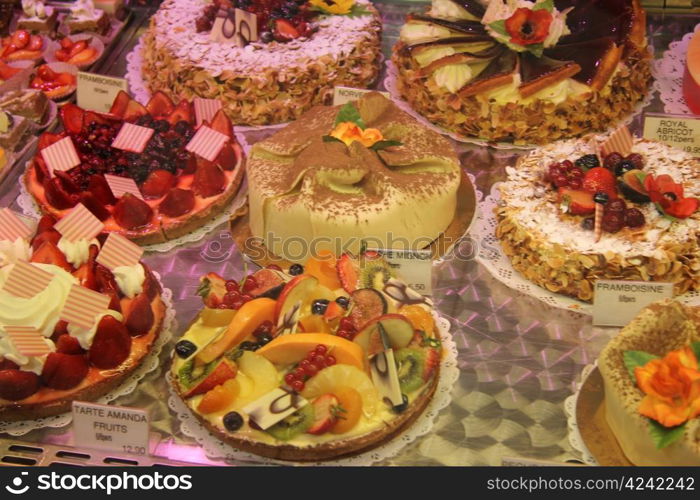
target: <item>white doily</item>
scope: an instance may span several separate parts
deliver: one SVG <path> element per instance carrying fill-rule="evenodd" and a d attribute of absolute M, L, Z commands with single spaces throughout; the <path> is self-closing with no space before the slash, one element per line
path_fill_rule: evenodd
<path fill-rule="evenodd" d="M 166 311 L 161 332 L 147 355 L 136 370 L 123 382 L 119 386 L 95 401 L 97 403 L 106 404 L 118 398 L 132 393 L 136 388 L 140 380 L 160 366 L 159 356 L 163 346 L 168 343 L 177 327 L 172 300 L 172 291 L 164 287 L 158 272 L 152 271 L 162 290 L 161 297 L 166 307 Z M 0 433 L 5 433 L 15 436 L 21 436 L 33 430 L 43 428 L 56 428 L 68 425 L 72 422 L 72 411 L 59 415 L 32 420 L 13 422 L 0 421 Z"/>
<path fill-rule="evenodd" d="M 431 122 L 417 111 L 413 109 L 409 103 L 404 100 L 398 89 L 398 72 L 395 66 L 391 60 L 387 60 L 386 65 L 386 77 L 384 81 L 384 86 L 389 93 L 394 103 L 421 123 L 427 127 L 437 132 L 448 136 L 458 142 L 468 143 L 498 149 L 530 150 L 539 146 L 536 145 L 517 145 L 507 142 L 492 142 L 488 140 L 465 136 L 443 128 Z M 641 102 L 637 104 L 634 110 L 619 121 L 611 125 L 607 132 L 611 132 L 622 125 L 629 125 L 633 120 L 651 101 L 653 96 L 653 92 L 649 91 Z"/>
<path fill-rule="evenodd" d="M 592 304 L 550 291 L 528 280 L 520 273 L 514 269 L 509 258 L 503 251 L 499 241 L 495 235 L 497 221 L 494 211 L 500 199 L 498 187 L 501 183 L 497 183 L 492 186 L 491 192 L 480 205 L 473 228 L 472 234 L 478 245 L 477 261 L 489 271 L 492 276 L 509 287 L 536 298 L 552 306 L 585 314 L 592 315 Z M 700 291 L 691 291 L 674 298 L 689 306 L 700 305 Z"/>
<path fill-rule="evenodd" d="M 442 341 L 445 354 L 442 359 L 440 367 L 440 378 L 434 396 L 420 416 L 402 433 L 385 444 L 355 456 L 314 463 L 300 463 L 296 465 L 335 466 L 343 465 L 364 466 L 395 456 L 402 448 L 430 431 L 437 416 L 441 410 L 450 404 L 452 389 L 460 374 L 457 362 L 457 347 L 449 333 L 449 322 L 433 313 Z M 291 465 L 295 462 L 275 460 L 239 450 L 213 436 L 197 419 L 174 390 L 169 371 L 168 380 L 171 394 L 168 405 L 178 416 L 183 434 L 193 438 L 203 447 L 208 457 L 238 462 L 254 462 L 266 464 L 280 464 Z"/>
<path fill-rule="evenodd" d="M 576 414 L 576 408 L 579 395 L 585 381 L 595 367 L 595 365 L 588 365 L 583 368 L 580 382 L 577 385 L 576 393 L 565 399 L 564 408 L 567 418 L 567 422 L 569 442 L 573 449 L 578 453 L 585 464 L 594 466 L 599 465 L 597 461 L 588 449 L 579 431 Z"/>
<path fill-rule="evenodd" d="M 686 34 L 680 41 L 676 41 L 671 43 L 668 50 L 664 52 L 662 58 L 654 61 L 654 71 L 655 75 L 654 90 L 658 91 L 661 100 L 664 104 L 664 112 L 670 114 L 692 114 L 684 99 L 682 90 L 686 61 L 686 56 L 689 43 L 695 31 L 700 31 L 700 24 L 698 24 L 693 32 Z"/>
<path fill-rule="evenodd" d="M 163 253 L 168 252 L 176 247 L 182 246 L 200 241 L 209 233 L 229 220 L 235 212 L 244 206 L 247 200 L 247 178 L 245 174 L 243 179 L 236 195 L 231 203 L 220 213 L 190 233 L 162 243 L 141 246 L 145 252 L 158 253 Z M 24 215 L 37 219 L 41 217 L 41 212 L 32 195 L 28 193 L 24 181 L 20 180 L 20 192 L 17 199 L 17 203 Z M 235 134 L 244 149 L 249 148 L 248 144 L 242 134 Z M 25 168 L 30 168 L 31 160 L 26 163 Z"/>
<path fill-rule="evenodd" d="M 134 48 L 126 57 L 127 64 L 125 77 L 127 80 L 131 94 L 137 100 L 142 103 L 147 103 L 151 96 L 151 92 L 142 76 L 143 58 L 142 59 L 143 42 L 143 37 L 141 37 Z M 250 126 L 235 125 L 235 131 L 244 132 L 282 128 L 288 124 L 288 122 L 270 125 Z"/>

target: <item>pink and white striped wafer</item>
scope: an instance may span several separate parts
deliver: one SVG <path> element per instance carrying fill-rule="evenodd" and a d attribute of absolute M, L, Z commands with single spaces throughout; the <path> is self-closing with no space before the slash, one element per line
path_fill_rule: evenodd
<path fill-rule="evenodd" d="M 217 112 L 222 108 L 222 104 L 220 100 L 199 98 L 198 97 L 193 100 L 196 122 L 196 126 L 200 127 L 203 122 L 206 121 L 210 123 Z"/>
<path fill-rule="evenodd" d="M 17 297 L 24 298 L 29 298 L 33 297 L 41 292 L 46 288 L 53 278 L 52 274 L 30 263 L 22 261 L 17 261 L 10 272 L 2 289 Z"/>
<path fill-rule="evenodd" d="M 154 133 L 153 129 L 132 124 L 125 122 L 122 126 L 119 132 L 115 138 L 111 146 L 118 149 L 136 153 L 142 153 Z"/>
<path fill-rule="evenodd" d="M 120 266 L 130 266 L 138 264 L 143 253 L 143 249 L 126 238 L 116 233 L 110 233 L 96 259 L 97 262 L 111 270 Z"/>
<path fill-rule="evenodd" d="M 88 289 L 74 283 L 71 288 L 63 309 L 60 314 L 60 319 L 87 329 L 91 328 L 95 320 L 96 316 L 108 310 L 110 301 L 110 297 Z"/>
<path fill-rule="evenodd" d="M 610 135 L 608 139 L 601 145 L 601 151 L 606 156 L 613 152 L 617 152 L 626 157 L 631 151 L 633 144 L 633 138 L 627 126 L 623 125 Z"/>
<path fill-rule="evenodd" d="M 109 174 L 105 174 L 105 178 L 115 198 L 121 198 L 124 194 L 129 193 L 143 200 L 143 197 L 137 185 L 133 179 L 124 177 L 116 176 Z"/>
<path fill-rule="evenodd" d="M 601 239 L 603 230 L 602 227 L 602 221 L 604 213 L 604 205 L 601 203 L 595 203 L 594 228 L 594 240 L 596 243 Z"/>
<path fill-rule="evenodd" d="M 214 161 L 225 144 L 230 139 L 225 135 L 206 126 L 202 126 L 197 131 L 194 136 L 186 146 L 186 150 L 196 154 L 209 161 Z"/>
<path fill-rule="evenodd" d="M 64 217 L 59 222 L 55 224 L 54 228 L 64 237 L 69 241 L 76 241 L 82 239 L 90 240 L 99 234 L 105 225 L 96 217 L 83 205 L 79 203 Z"/>
<path fill-rule="evenodd" d="M 56 170 L 65 171 L 77 166 L 81 163 L 71 138 L 67 137 L 41 150 L 42 157 L 51 173 Z"/>
<path fill-rule="evenodd" d="M 2 208 L 0 211 L 0 240 L 14 241 L 19 238 L 27 240 L 32 233 L 32 231 L 13 211 L 8 208 Z"/>
<path fill-rule="evenodd" d="M 44 337 L 37 329 L 31 326 L 21 326 L 7 325 L 4 328 L 15 347 L 21 355 L 29 357 L 37 357 L 49 354 L 51 350 Z"/>

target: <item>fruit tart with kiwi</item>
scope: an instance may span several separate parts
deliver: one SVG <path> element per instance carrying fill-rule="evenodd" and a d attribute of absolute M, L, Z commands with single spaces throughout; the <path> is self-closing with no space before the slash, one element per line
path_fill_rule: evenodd
<path fill-rule="evenodd" d="M 108 114 L 86 111 L 73 104 L 66 104 L 60 111 L 63 129 L 60 133 L 44 133 L 39 137 L 38 151 L 23 178 L 27 189 L 42 212 L 60 218 L 80 201 L 106 225 L 106 231 L 119 233 L 140 245 L 155 244 L 178 238 L 198 228 L 224 211 L 238 191 L 244 172 L 244 153 L 234 134 L 232 124 L 221 110 L 198 125 L 193 103 L 184 99 L 176 104 L 163 94 L 157 92 L 145 106 L 132 99 L 127 93 L 119 92 Z M 71 163 L 54 168 L 48 163 L 46 149 L 60 143 L 61 150 L 73 148 L 75 159 Z M 200 132 L 214 138 L 214 142 L 198 140 Z"/>
<path fill-rule="evenodd" d="M 199 290 L 206 305 L 176 345 L 171 374 L 175 390 L 202 425 L 221 440 L 241 450 L 276 459 L 299 461 L 328 460 L 360 453 L 388 441 L 410 426 L 430 402 L 438 383 L 443 354 L 441 336 L 434 319 L 432 303 L 392 275 L 390 267 L 380 259 L 360 262 L 347 254 L 338 259 L 326 254 L 284 270 L 274 265 L 258 271 L 238 283 L 211 273 L 202 278 Z"/>
<path fill-rule="evenodd" d="M 15 238 L 7 238 L 7 223 L 0 238 L 0 422 L 30 420 L 70 412 L 72 401 L 94 401 L 109 393 L 137 370 L 152 350 L 163 329 L 166 308 L 159 283 L 149 268 L 135 256 L 128 265 L 114 258 L 114 247 L 104 232 L 91 239 L 67 240 L 57 229 L 56 219 L 46 214 L 40 219 L 36 232 L 26 231 Z M 76 304 L 79 309 L 95 310 L 95 315 L 68 313 Z M 14 218 L 14 226 L 22 228 L 20 219 Z M 43 290 L 36 285 L 44 279 Z M 6 222 L 5 208 L 0 216 Z M 93 303 L 102 304 L 93 309 Z"/>

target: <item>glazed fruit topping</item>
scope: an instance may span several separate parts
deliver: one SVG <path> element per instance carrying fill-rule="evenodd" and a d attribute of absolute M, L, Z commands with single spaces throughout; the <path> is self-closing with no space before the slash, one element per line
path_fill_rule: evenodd
<path fill-rule="evenodd" d="M 55 52 L 55 57 L 58 61 L 76 65 L 85 65 L 90 63 L 96 59 L 98 55 L 97 49 L 91 45 L 92 40 L 91 38 L 75 41 L 68 37 L 63 37 L 60 42 L 61 48 Z"/>
<path fill-rule="evenodd" d="M 306 357 L 301 361 L 289 372 L 284 377 L 285 383 L 292 389 L 297 392 L 303 391 L 306 382 L 322 370 L 327 367 L 335 365 L 336 361 L 335 357 L 330 354 L 326 345 L 319 344 L 312 350 L 308 352 Z"/>
<path fill-rule="evenodd" d="M 569 161 L 566 161 L 562 163 L 555 163 L 549 166 L 547 179 L 557 188 L 569 187 L 575 190 L 580 189 L 582 186 L 584 174 L 584 170 L 581 166 L 576 166 Z"/>

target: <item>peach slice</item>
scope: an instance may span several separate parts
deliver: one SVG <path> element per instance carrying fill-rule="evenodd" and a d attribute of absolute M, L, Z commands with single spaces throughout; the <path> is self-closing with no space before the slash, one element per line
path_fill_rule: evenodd
<path fill-rule="evenodd" d="M 260 324 L 266 321 L 272 321 L 276 302 L 268 298 L 258 298 L 245 303 L 238 311 L 229 325 L 227 329 L 221 337 L 204 348 L 196 356 L 195 361 L 198 365 L 208 363 L 214 360 L 250 336 Z"/>
<path fill-rule="evenodd" d="M 330 354 L 335 357 L 337 363 L 351 365 L 364 370 L 364 353 L 359 345 L 340 337 L 323 333 L 299 333 L 277 337 L 255 352 L 277 365 L 290 365 L 298 362 L 305 358 L 308 353 L 320 344 L 327 346 Z"/>

